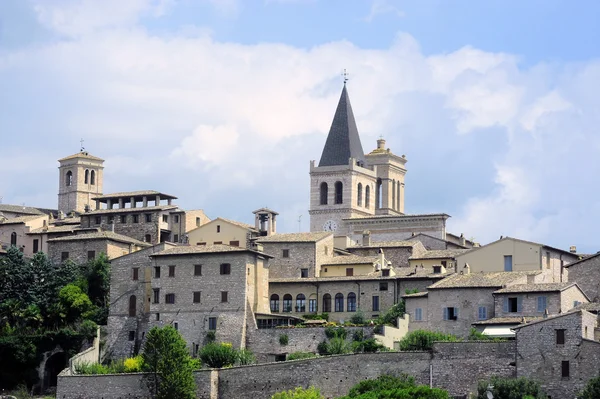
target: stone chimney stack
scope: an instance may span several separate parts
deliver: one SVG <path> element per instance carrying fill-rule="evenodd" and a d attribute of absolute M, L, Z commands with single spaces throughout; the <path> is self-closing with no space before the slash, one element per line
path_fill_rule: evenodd
<path fill-rule="evenodd" d="M 383 249 L 380 248 L 378 252 L 380 268 L 381 267 L 382 269 L 386 267 L 386 262 Z"/>
<path fill-rule="evenodd" d="M 364 232 L 363 230 L 362 241 L 362 245 L 365 246 L 371 246 L 371 235 L 370 231 L 366 230 Z"/>
<path fill-rule="evenodd" d="M 377 140 L 377 149 L 384 150 L 385 150 L 385 146 L 386 142 L 385 139 L 381 138 Z"/>
<path fill-rule="evenodd" d="M 470 274 L 470 267 L 468 263 L 465 263 L 465 265 L 463 269 L 463 274 L 466 275 Z"/>
<path fill-rule="evenodd" d="M 461 246 L 466 246 L 466 240 L 463 233 L 461 233 L 459 240 Z"/>
<path fill-rule="evenodd" d="M 570 250 L 569 248 L 570 253 L 574 253 L 573 254 L 577 253 L 577 250 L 575 245 L 570 246 Z"/>

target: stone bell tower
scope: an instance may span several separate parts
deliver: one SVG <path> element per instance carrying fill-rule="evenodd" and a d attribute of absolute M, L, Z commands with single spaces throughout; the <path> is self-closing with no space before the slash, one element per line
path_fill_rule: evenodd
<path fill-rule="evenodd" d="M 80 213 L 84 213 L 87 207 L 91 206 L 92 198 L 102 194 L 103 186 L 103 167 L 104 160 L 91 155 L 82 148 L 80 152 L 58 160 L 59 164 L 59 179 L 58 210 L 66 215 L 73 211 Z"/>

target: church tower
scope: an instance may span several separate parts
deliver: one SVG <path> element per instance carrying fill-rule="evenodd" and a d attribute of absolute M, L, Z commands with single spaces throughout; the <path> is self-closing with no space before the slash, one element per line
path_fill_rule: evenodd
<path fill-rule="evenodd" d="M 91 155 L 83 149 L 79 153 L 60 159 L 59 160 L 59 179 L 58 210 L 66 214 L 75 211 L 79 213 L 84 213 L 87 207 L 91 206 L 92 198 L 102 194 L 103 184 L 103 166 L 104 160 Z"/>
<path fill-rule="evenodd" d="M 382 137 L 377 142 L 377 148 L 370 153 L 366 155 L 367 164 L 377 169 L 376 200 L 376 215 L 404 215 L 404 179 L 406 172 L 405 165 L 407 161 L 405 155 L 399 156 L 393 154 L 390 150 L 385 148 L 385 141 Z"/>

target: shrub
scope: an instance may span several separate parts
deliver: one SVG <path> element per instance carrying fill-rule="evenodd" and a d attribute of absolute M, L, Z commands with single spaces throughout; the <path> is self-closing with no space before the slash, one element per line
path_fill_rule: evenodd
<path fill-rule="evenodd" d="M 303 315 L 302 317 L 306 320 L 323 320 L 328 321 L 329 319 L 329 314 L 327 313 L 324 313 L 320 314 L 315 314 Z"/>
<path fill-rule="evenodd" d="M 371 338 L 360 341 L 353 341 L 352 347 L 354 352 L 363 352 L 372 353 L 383 350 L 386 347 L 375 340 L 374 338 Z"/>
<path fill-rule="evenodd" d="M 459 338 L 451 334 L 424 330 L 416 330 L 406 335 L 399 343 L 401 351 L 408 351 L 412 350 L 417 351 L 422 351 L 431 350 L 434 342 L 439 341 L 458 342 Z"/>
<path fill-rule="evenodd" d="M 271 397 L 274 399 L 323 399 L 323 396 L 321 395 L 319 390 L 313 387 L 305 389 L 298 387 L 294 390 L 291 390 L 277 393 Z"/>
<path fill-rule="evenodd" d="M 321 355 L 327 355 L 329 354 L 328 349 L 328 344 L 326 340 L 324 340 L 317 345 L 317 350 L 320 356 Z"/>
<path fill-rule="evenodd" d="M 357 325 L 364 325 L 366 321 L 365 320 L 364 313 L 361 311 L 359 310 L 353 314 L 350 318 L 350 323 Z"/>
<path fill-rule="evenodd" d="M 198 358 L 192 358 L 190 362 L 190 364 L 192 368 L 194 371 L 199 370 L 202 368 L 202 363 L 200 359 Z"/>
<path fill-rule="evenodd" d="M 378 317 L 375 324 L 386 325 L 393 325 L 397 327 L 397 319 L 405 314 L 405 303 L 402 299 L 402 301 L 396 304 L 391 307 L 383 314 Z"/>
<path fill-rule="evenodd" d="M 317 356 L 316 354 L 310 352 L 306 352 L 298 351 L 299 352 L 294 352 L 289 354 L 287 358 L 287 360 L 297 360 L 304 359 L 313 358 Z"/>
<path fill-rule="evenodd" d="M 212 368 L 217 368 L 230 367 L 234 365 L 238 359 L 238 353 L 229 343 L 209 343 L 202 348 L 199 354 L 199 356 L 203 363 Z"/>
<path fill-rule="evenodd" d="M 108 374 L 109 372 L 108 367 L 104 365 L 97 363 L 82 362 L 75 364 L 75 374 L 91 375 L 95 375 Z"/>
<path fill-rule="evenodd" d="M 142 361 L 143 361 L 141 356 L 138 356 L 134 357 L 125 359 L 124 364 L 124 369 L 126 373 L 129 373 L 140 372 L 142 368 Z"/>
<path fill-rule="evenodd" d="M 241 365 L 248 365 L 253 364 L 256 362 L 256 358 L 252 352 L 250 350 L 246 349 L 240 349 L 237 354 L 238 360 L 238 364 Z"/>
<path fill-rule="evenodd" d="M 336 337 L 341 338 L 345 340 L 347 336 L 347 330 L 343 327 L 340 326 L 338 327 L 329 326 L 325 328 L 325 334 L 327 338 L 331 339 Z"/>
<path fill-rule="evenodd" d="M 578 394 L 577 399 L 593 399 L 600 398 L 600 377 L 590 379 L 583 391 Z"/>
<path fill-rule="evenodd" d="M 206 342 L 209 343 L 214 342 L 216 340 L 216 336 L 215 331 L 208 331 L 206 335 Z"/>
<path fill-rule="evenodd" d="M 327 353 L 331 355 L 350 353 L 352 351 L 351 346 L 344 338 L 340 337 L 333 337 L 327 345 Z"/>
<path fill-rule="evenodd" d="M 468 338 L 469 341 L 488 341 L 499 342 L 506 341 L 506 339 L 504 338 L 491 337 L 491 336 L 484 334 L 476 329 L 475 328 L 471 328 Z"/>
<path fill-rule="evenodd" d="M 389 375 L 382 375 L 375 379 L 368 379 L 360 382 L 351 388 L 347 396 L 348 397 L 357 397 L 362 394 L 368 392 L 372 392 L 395 389 L 402 389 L 416 386 L 414 378 L 406 374 L 402 374 L 397 377 Z"/>
<path fill-rule="evenodd" d="M 288 345 L 289 341 L 289 338 L 287 334 L 281 334 L 279 337 L 279 344 L 283 346 Z"/>
<path fill-rule="evenodd" d="M 374 380 L 365 380 L 354 386 L 350 391 L 348 395 L 340 399 L 356 398 L 359 399 L 387 399 L 391 398 L 398 399 L 450 399 L 447 391 L 435 388 L 430 388 L 424 385 L 417 386 L 412 377 L 405 375 L 398 377 L 384 375 Z"/>
<path fill-rule="evenodd" d="M 365 340 L 364 339 L 364 332 L 361 328 L 360 330 L 356 330 L 354 331 L 352 336 L 352 340 L 356 342 Z"/>
<path fill-rule="evenodd" d="M 493 386 L 492 392 L 494 399 L 521 399 L 525 396 L 530 396 L 536 399 L 546 399 L 547 397 L 541 388 L 540 384 L 537 382 L 523 377 L 514 379 L 515 378 L 510 378 L 492 377 L 491 379 L 479 381 L 477 389 L 477 399 L 487 399 L 487 393 L 489 384 Z"/>

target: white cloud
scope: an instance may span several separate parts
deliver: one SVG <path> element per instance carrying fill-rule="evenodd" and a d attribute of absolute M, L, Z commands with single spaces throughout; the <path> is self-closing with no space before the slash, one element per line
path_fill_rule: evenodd
<path fill-rule="evenodd" d="M 182 141 L 180 146 L 173 150 L 171 154 L 172 159 L 184 160 L 192 168 L 202 165 L 211 166 L 231 162 L 233 157 L 231 156 L 237 148 L 239 135 L 234 126 L 217 126 L 215 127 L 203 125 L 197 127 L 190 136 L 185 137 Z"/>
<path fill-rule="evenodd" d="M 404 17 L 404 12 L 397 7 L 391 4 L 390 0 L 373 0 L 370 9 L 369 14 L 365 18 L 366 22 L 371 22 L 378 16 L 384 14 L 392 14 L 398 17 Z"/>

